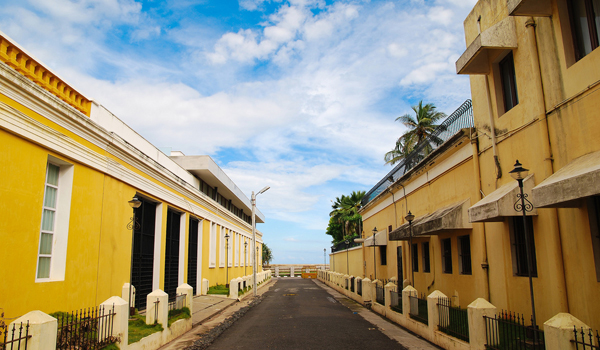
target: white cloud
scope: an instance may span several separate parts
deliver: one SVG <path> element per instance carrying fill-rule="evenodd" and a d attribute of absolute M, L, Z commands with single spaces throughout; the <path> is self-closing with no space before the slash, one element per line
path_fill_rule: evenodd
<path fill-rule="evenodd" d="M 431 21 L 440 23 L 446 25 L 451 24 L 454 18 L 454 14 L 452 10 L 446 8 L 440 7 L 434 7 L 429 10 L 428 16 Z"/>

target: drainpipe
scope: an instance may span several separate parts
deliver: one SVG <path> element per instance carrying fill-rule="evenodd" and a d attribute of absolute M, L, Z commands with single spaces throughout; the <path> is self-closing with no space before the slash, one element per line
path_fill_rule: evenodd
<path fill-rule="evenodd" d="M 548 123 L 546 112 L 544 88 L 541 75 L 541 66 L 539 60 L 539 54 L 535 30 L 536 24 L 532 17 L 529 16 L 525 24 L 527 33 L 533 76 L 535 86 L 539 92 L 537 95 L 537 114 L 540 119 L 541 136 L 543 138 L 541 146 L 544 158 L 544 180 L 554 173 L 553 162 Z M 555 255 L 561 256 L 561 259 L 553 259 L 558 275 L 556 288 L 562 292 L 562 297 L 560 303 L 562 304 L 561 311 L 569 313 L 569 307 L 566 278 L 564 267 L 564 257 L 562 249 L 562 239 L 559 228 L 560 224 L 556 208 L 549 208 L 544 211 L 549 215 L 550 229 L 549 236 L 555 249 Z"/>
<path fill-rule="evenodd" d="M 480 248 L 482 252 L 482 261 L 481 266 L 485 275 L 484 295 L 486 296 L 486 300 L 491 303 L 489 269 L 487 246 L 487 241 L 485 223 L 475 223 L 479 225 L 482 236 Z M 473 156 L 473 160 L 476 188 L 477 192 L 474 196 L 479 200 L 483 198 L 482 193 L 481 177 L 480 170 L 479 158 L 478 137 L 474 132 L 471 136 L 471 141 Z"/>

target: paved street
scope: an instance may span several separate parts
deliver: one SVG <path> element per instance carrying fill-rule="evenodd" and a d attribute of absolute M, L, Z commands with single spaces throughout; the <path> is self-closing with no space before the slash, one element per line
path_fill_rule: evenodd
<path fill-rule="evenodd" d="M 260 348 L 275 349 L 356 349 L 375 348 L 398 349 L 434 349 L 436 348 L 377 316 L 368 321 L 361 314 L 372 313 L 318 282 L 312 280 L 293 278 L 282 278 L 277 281 L 264 296 L 264 300 L 252 309 L 216 339 L 209 349 L 256 349 Z M 408 340 L 409 346 L 405 347 L 399 344 L 402 338 Z"/>

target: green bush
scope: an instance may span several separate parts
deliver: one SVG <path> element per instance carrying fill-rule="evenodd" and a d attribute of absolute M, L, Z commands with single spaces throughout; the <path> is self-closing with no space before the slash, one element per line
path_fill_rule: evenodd
<path fill-rule="evenodd" d="M 145 322 L 145 317 L 138 314 L 133 316 L 133 320 L 129 320 L 128 337 L 128 344 L 131 344 L 137 342 L 143 338 L 157 332 L 165 330 L 164 329 L 161 324 L 155 322 L 155 325 L 147 325 Z"/>
<path fill-rule="evenodd" d="M 184 319 L 188 319 L 191 317 L 191 313 L 189 308 L 188 307 L 184 307 L 180 309 L 178 309 L 170 310 L 168 316 L 168 327 L 170 327 L 172 323 L 176 322 L 177 320 Z"/>
<path fill-rule="evenodd" d="M 215 286 L 209 287 L 208 294 L 227 295 L 229 295 L 229 288 L 224 285 L 220 285 L 218 284 Z"/>

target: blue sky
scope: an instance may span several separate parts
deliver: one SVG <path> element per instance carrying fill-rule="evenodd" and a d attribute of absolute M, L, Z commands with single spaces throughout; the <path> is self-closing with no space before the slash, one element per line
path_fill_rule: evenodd
<path fill-rule="evenodd" d="M 405 129 L 394 118 L 411 112 L 410 107 L 420 100 L 433 103 L 449 115 L 470 95 L 468 77 L 455 75 L 454 63 L 465 49 L 462 23 L 476 0 L 341 1 L 298 0 L 183 0 L 145 1 L 121 0 L 0 0 L 0 29 L 87 96 L 99 102 L 158 147 L 169 147 L 189 155 L 206 154 L 211 155 L 247 196 L 265 186 L 272 188 L 258 197 L 258 205 L 268 221 L 258 226 L 274 255 L 274 263 L 323 263 L 323 248 L 330 248 L 330 237 L 325 234 L 331 202 L 336 197 L 354 190 L 368 190 L 391 169 L 383 163 L 383 156 Z"/>

